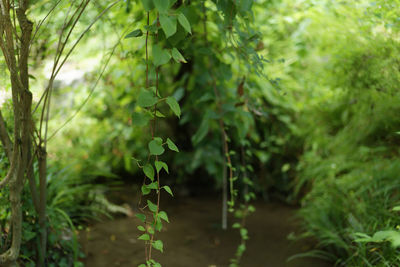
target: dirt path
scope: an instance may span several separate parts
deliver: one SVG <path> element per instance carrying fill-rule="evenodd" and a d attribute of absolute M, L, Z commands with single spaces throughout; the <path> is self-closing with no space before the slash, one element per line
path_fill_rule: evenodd
<path fill-rule="evenodd" d="M 170 218 L 171 224 L 167 224 L 158 236 L 164 243 L 164 254 L 155 252 L 154 256 L 164 267 L 223 267 L 229 265 L 229 259 L 234 253 L 239 240 L 238 230 L 232 229 L 223 232 L 217 225 L 220 221 L 220 201 L 216 199 L 197 199 L 174 200 L 174 205 L 166 208 Z M 294 254 L 304 252 L 310 248 L 309 244 L 289 241 L 286 236 L 297 229 L 295 221 L 293 221 L 294 209 L 280 204 L 268 204 L 260 203 L 256 205 L 257 211 L 248 220 L 248 226 L 250 239 L 247 246 L 247 250 L 244 255 L 241 266 L 246 267 L 327 267 L 333 265 L 317 259 L 297 259 L 287 263 L 286 259 Z M 135 218 L 121 218 L 115 220 L 103 222 L 95 225 L 85 234 L 81 234 L 81 242 L 87 257 L 85 261 L 87 267 L 124 266 L 138 266 L 144 259 L 144 247 L 142 242 L 136 239 L 140 232 L 136 228 L 139 221 Z"/>

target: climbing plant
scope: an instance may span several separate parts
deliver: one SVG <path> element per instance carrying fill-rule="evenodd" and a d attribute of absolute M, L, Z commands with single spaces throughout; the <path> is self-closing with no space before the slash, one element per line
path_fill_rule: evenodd
<path fill-rule="evenodd" d="M 163 244 L 162 240 L 156 239 L 156 232 L 161 230 L 163 221 L 169 222 L 168 216 L 166 212 L 160 209 L 161 189 L 165 190 L 168 194 L 173 195 L 171 188 L 167 185 L 161 186 L 160 173 L 164 172 L 169 173 L 168 164 L 158 158 L 165 152 L 164 146 L 172 151 L 179 152 L 178 148 L 169 137 L 164 141 L 161 137 L 157 137 L 157 117 L 165 117 L 157 107 L 161 104 L 166 104 L 176 116 L 180 117 L 181 113 L 180 107 L 176 99 L 172 96 L 162 97 L 163 93 L 159 89 L 159 78 L 161 66 L 167 64 L 172 58 L 178 63 L 186 63 L 185 59 L 176 47 L 166 47 L 165 40 L 177 32 L 177 23 L 179 23 L 187 34 L 191 34 L 191 26 L 184 14 L 178 10 L 171 9 L 174 2 L 164 1 L 155 1 L 150 0 L 142 2 L 146 14 L 145 37 L 145 62 L 146 66 L 145 75 L 145 87 L 140 90 L 137 100 L 137 107 L 132 120 L 141 120 L 149 123 L 151 139 L 148 143 L 148 154 L 146 162 L 141 166 L 138 161 L 139 166 L 143 171 L 145 177 L 141 189 L 142 196 L 146 196 L 155 190 L 156 198 L 156 204 L 149 199 L 147 199 L 144 206 L 139 208 L 146 214 L 138 214 L 137 217 L 145 224 L 137 227 L 139 231 L 143 232 L 138 239 L 145 242 L 146 263 L 139 266 L 162 266 L 152 258 L 152 250 L 153 248 L 163 252 Z M 128 34 L 125 38 L 138 37 L 143 35 L 142 29 L 136 29 Z M 154 72 L 153 82 L 151 83 L 149 76 L 151 70 Z M 150 18 L 154 14 L 154 21 L 150 25 Z M 150 61 L 149 57 L 149 52 L 151 46 L 152 57 Z"/>
<path fill-rule="evenodd" d="M 148 132 L 145 150 L 122 156 L 127 169 L 132 167 L 131 161 L 136 162 L 144 178 L 140 190 L 142 195 L 139 206 L 143 213 L 138 215 L 143 224 L 137 228 L 142 232 L 139 238 L 145 242 L 145 266 L 159 266 L 153 255 L 154 249 L 164 251 L 164 244 L 156 235 L 162 228 L 163 222 L 169 222 L 168 214 L 161 208 L 161 191 L 173 195 L 171 187 L 163 181 L 168 173 L 179 174 L 180 168 L 193 171 L 203 165 L 208 172 L 215 177 L 223 193 L 223 228 L 227 227 L 227 211 L 235 212 L 240 198 L 246 203 L 237 210 L 246 216 L 250 207 L 246 204 L 253 196 L 245 189 L 251 182 L 243 168 L 252 169 L 242 162 L 242 154 L 251 155 L 251 144 L 258 136 L 252 132 L 257 101 L 251 94 L 255 75 L 262 75 L 263 58 L 257 53 L 261 36 L 253 24 L 254 15 L 251 10 L 254 4 L 251 0 L 185 1 L 145 0 L 135 2 L 127 0 L 122 11 L 135 17 L 130 24 L 141 24 L 125 35 L 127 43 L 133 40 L 143 44 L 141 48 L 143 63 L 131 71 L 141 72 L 141 80 L 128 85 L 134 88 L 134 103 L 131 107 L 130 126 L 135 129 L 144 125 Z M 53 113 L 54 95 L 60 94 L 54 88 L 55 79 L 77 46 L 98 20 L 120 1 L 113 2 L 103 7 L 98 3 L 90 8 L 91 1 L 65 2 L 17 1 L 17 3 L 1 0 L 0 43 L 3 54 L 1 61 L 7 68 L 7 84 L 11 86 L 13 108 L 11 114 L 0 114 L 0 135 L 7 161 L 1 163 L 9 168 L 0 186 L 8 189 L 11 206 L 10 231 L 11 242 L 5 242 L 8 247 L 0 258 L 1 263 L 15 263 L 19 257 L 23 230 L 32 233 L 38 229 L 37 266 L 44 266 L 52 261 L 47 256 L 49 234 L 49 200 L 48 183 L 51 176 L 48 172 L 48 144 L 76 115 L 93 95 L 95 85 L 75 113 L 53 129 L 49 126 Z M 38 93 L 30 91 L 30 83 L 36 79 L 30 71 L 30 58 L 38 58 L 44 55 L 53 57 L 48 81 Z M 22 193 L 30 191 L 33 210 L 22 216 Z M 171 122 L 175 126 L 171 134 L 167 131 L 165 125 Z M 167 163 L 167 158 L 177 159 L 173 169 Z M 246 238 L 244 224 L 241 224 L 242 244 Z M 184 150 L 175 146 L 184 137 Z M 67 214 L 58 209 L 57 214 L 69 219 Z M 76 246 L 74 252 L 74 264 L 78 264 Z M 27 227 L 22 223 L 29 219 L 29 224 L 39 224 Z M 113 155 L 121 155 L 120 151 L 113 149 Z M 88 7 L 94 16 L 86 16 Z M 113 23 L 121 23 L 115 15 Z M 179 121 L 170 118 L 171 112 Z M 32 66 L 38 67 L 39 63 L 35 61 Z M 139 55 L 134 51 L 128 56 Z M 210 158 L 201 155 L 216 155 Z M 240 263 L 238 258 L 232 265 Z M 117 129 L 120 124 L 116 124 L 112 127 Z M 43 30 L 50 25 L 51 30 Z M 115 46 L 109 56 L 114 54 Z M 88 158 L 85 150 L 83 157 Z M 28 187 L 24 189 L 25 180 Z"/>
<path fill-rule="evenodd" d="M 162 177 L 171 171 L 166 162 L 160 159 L 165 153 L 166 148 L 179 153 L 175 143 L 158 128 L 158 121 L 166 116 L 166 106 L 180 119 L 177 128 L 191 132 L 191 143 L 196 149 L 196 153 L 203 153 L 208 150 L 215 151 L 218 156 L 214 158 L 200 158 L 185 155 L 192 152 L 185 149 L 181 152 L 191 166 L 200 166 L 203 160 L 210 173 L 221 178 L 223 198 L 222 209 L 222 228 L 227 229 L 227 211 L 234 212 L 238 190 L 235 186 L 241 173 L 241 183 L 246 189 L 241 197 L 244 201 L 237 213 L 243 223 L 234 224 L 235 229 L 239 224 L 242 240 L 239 247 L 236 259 L 232 261 L 232 266 L 237 266 L 244 251 L 245 241 L 248 237 L 245 228 L 245 217 L 255 208 L 247 203 L 256 196 L 247 189 L 252 182 L 247 176 L 247 167 L 244 158 L 246 154 L 251 154 L 250 141 L 244 141 L 255 136 L 250 133 L 254 114 L 250 111 L 254 101 L 248 91 L 255 75 L 263 75 L 262 68 L 264 59 L 255 51 L 259 45 L 260 34 L 252 27 L 253 15 L 252 10 L 253 1 L 234 1 L 230 0 L 216 1 L 177 1 L 141 0 L 143 11 L 141 26 L 131 31 L 126 37 L 144 43 L 141 51 L 145 62 L 142 84 L 139 88 L 132 118 L 132 123 L 135 127 L 147 125 L 150 134 L 146 149 L 148 155 L 143 159 L 137 159 L 133 156 L 144 176 L 139 207 L 143 213 L 136 215 L 143 224 L 137 227 L 143 233 L 138 237 L 145 242 L 145 262 L 140 266 L 161 266 L 152 256 L 152 249 L 163 251 L 164 247 L 163 242 L 156 238 L 156 233 L 162 230 L 163 221 L 170 222 L 167 213 L 161 209 L 160 202 L 162 189 L 172 195 L 171 187 L 162 184 Z M 236 154 L 235 150 L 241 148 L 241 152 Z M 177 160 L 183 156 L 176 155 Z M 243 164 L 240 168 L 234 167 Z"/>

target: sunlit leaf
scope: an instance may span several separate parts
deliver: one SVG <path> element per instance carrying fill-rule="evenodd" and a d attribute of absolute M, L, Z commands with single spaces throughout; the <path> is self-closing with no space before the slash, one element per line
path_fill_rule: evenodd
<path fill-rule="evenodd" d="M 179 51 L 178 49 L 174 48 L 172 50 L 172 56 L 175 61 L 179 63 L 187 63 L 187 62 L 180 52 Z"/>
<path fill-rule="evenodd" d="M 168 166 L 165 162 L 161 161 L 155 161 L 155 165 L 157 172 L 161 172 L 160 171 L 163 167 L 164 169 L 167 173 L 169 173 Z"/>
<path fill-rule="evenodd" d="M 152 245 L 154 248 L 162 252 L 163 252 L 163 242 L 161 240 L 157 240 L 153 242 Z"/>
<path fill-rule="evenodd" d="M 155 212 L 159 209 L 158 208 L 157 205 L 153 203 L 149 200 L 147 200 L 147 203 L 150 211 Z"/>
<path fill-rule="evenodd" d="M 166 102 L 177 117 L 180 117 L 181 113 L 181 111 L 180 107 L 178 103 L 174 97 L 167 97 Z"/>
<path fill-rule="evenodd" d="M 189 22 L 183 13 L 179 13 L 178 16 L 178 20 L 182 27 L 189 33 L 191 33 L 191 27 Z"/>
<path fill-rule="evenodd" d="M 149 235 L 145 233 L 146 234 L 143 234 L 137 238 L 140 240 L 142 240 L 146 241 L 150 240 L 150 236 Z"/>
<path fill-rule="evenodd" d="M 168 138 L 167 139 L 167 144 L 169 149 L 176 152 L 179 152 L 179 150 L 177 146 L 175 145 L 173 141 Z"/>
<path fill-rule="evenodd" d="M 177 27 L 177 22 L 175 17 L 173 17 L 166 15 L 163 14 L 159 16 L 161 27 L 163 30 L 167 38 L 171 36 L 176 33 Z"/>
<path fill-rule="evenodd" d="M 160 218 L 168 222 L 169 224 L 169 220 L 166 212 L 164 211 L 160 211 L 158 215 L 159 215 Z"/>
<path fill-rule="evenodd" d="M 172 196 L 173 196 L 173 194 L 171 188 L 168 186 L 163 186 L 164 190 Z"/>
<path fill-rule="evenodd" d="M 147 165 L 143 166 L 143 171 L 145 175 L 153 181 L 154 179 L 154 170 L 151 164 L 145 164 Z"/>

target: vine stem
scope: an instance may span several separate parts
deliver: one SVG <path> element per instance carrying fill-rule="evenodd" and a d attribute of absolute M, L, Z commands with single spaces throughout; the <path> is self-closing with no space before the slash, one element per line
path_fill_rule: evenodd
<path fill-rule="evenodd" d="M 227 196 L 226 188 L 227 186 L 225 170 L 227 165 L 229 169 L 230 193 L 230 197 L 231 199 L 230 204 L 231 208 L 234 204 L 234 199 L 233 176 L 233 170 L 232 161 L 229 152 L 228 136 L 225 130 L 225 125 L 222 118 L 218 119 L 220 131 L 221 131 L 223 147 L 222 148 L 224 160 L 223 167 L 223 196 L 222 219 L 222 228 L 225 229 L 227 228 L 227 210 L 226 206 Z M 212 72 L 209 72 L 212 79 L 212 83 L 218 112 L 222 117 L 223 112 L 222 111 L 222 101 L 217 89 L 216 79 Z M 206 0 L 202 1 L 203 17 L 203 21 L 204 41 L 206 46 L 208 46 L 207 15 L 206 8 L 205 4 Z M 212 69 L 209 63 L 208 64 L 208 69 Z"/>
<path fill-rule="evenodd" d="M 146 89 L 149 88 L 149 68 L 148 49 L 148 44 L 149 32 L 147 29 L 146 33 L 145 44 L 145 51 L 146 73 L 145 75 L 146 77 L 145 83 Z M 144 210 L 140 206 L 142 199 L 142 195 L 141 193 L 139 199 L 138 203 L 138 207 L 140 210 Z M 150 22 L 150 13 L 148 10 L 147 15 L 147 26 L 149 26 Z M 146 179 L 146 175 L 144 175 L 142 186 L 145 184 Z M 150 129 L 151 135 L 153 132 L 152 127 L 150 125 Z M 146 248 L 146 261 L 147 259 L 147 246 L 145 246 Z M 149 161 L 150 157 L 150 153 L 147 158 L 147 161 Z"/>
<path fill-rule="evenodd" d="M 148 56 L 148 44 L 149 32 L 147 29 L 146 34 L 145 44 L 146 62 L 146 88 L 150 87 L 149 86 L 149 82 L 148 75 L 149 71 Z M 147 26 L 149 26 L 150 22 L 150 12 L 147 12 Z"/>
<path fill-rule="evenodd" d="M 145 44 L 145 51 L 146 71 L 146 79 L 145 81 L 146 89 L 149 88 L 149 67 L 148 50 L 148 46 L 149 32 L 147 29 L 146 33 Z M 149 256 L 148 245 L 146 241 L 145 244 L 145 256 L 146 262 L 150 259 Z M 148 10 L 147 15 L 147 21 L 146 23 L 148 27 L 150 23 L 150 13 Z M 150 125 L 150 130 L 152 133 L 152 138 L 154 138 L 153 130 L 152 129 Z M 145 184 L 146 176 L 145 174 L 143 181 L 142 186 Z M 139 204 L 140 206 L 142 195 L 140 193 Z M 149 161 L 150 156 L 149 154 L 148 159 Z"/>
<path fill-rule="evenodd" d="M 147 29 L 146 33 L 145 46 L 146 68 L 146 89 L 148 89 L 150 85 L 149 78 L 149 55 L 148 51 L 149 39 L 149 32 Z M 155 227 L 158 219 L 160 203 L 160 197 L 161 193 L 159 172 L 157 171 L 156 178 L 157 176 L 157 209 L 154 217 L 154 232 L 156 231 Z M 152 244 L 154 240 L 155 232 L 151 236 L 150 241 L 145 243 L 145 255 L 146 263 L 152 259 Z M 152 122 L 152 126 L 150 123 L 150 131 L 152 140 L 154 140 L 156 131 L 157 115 L 156 117 L 157 109 L 157 102 L 154 106 L 153 113 L 154 118 Z M 157 65 L 156 70 L 156 96 L 158 96 L 159 86 L 159 68 Z M 147 12 L 147 27 L 150 23 L 150 12 Z M 140 208 L 141 198 L 142 200 L 142 194 L 140 194 L 139 205 L 139 209 L 143 210 L 147 207 Z M 158 42 L 158 33 L 155 34 L 156 42 Z M 150 152 L 146 161 L 149 161 L 151 156 Z M 146 177 L 145 175 L 142 185 L 145 185 Z M 159 20 L 159 15 L 157 12 L 157 24 Z M 154 160 L 158 161 L 158 155 L 156 155 Z"/>
<path fill-rule="evenodd" d="M 160 179 L 159 173 L 156 169 L 157 183 L 157 207 L 154 220 L 154 228 L 156 228 L 156 226 L 158 218 L 160 206 L 160 198 L 161 196 Z M 157 102 L 154 106 L 154 114 L 153 127 L 153 131 L 152 135 L 154 140 L 154 134 L 156 130 L 156 121 L 157 115 L 156 117 L 157 106 Z M 156 96 L 158 96 L 159 86 L 159 68 L 157 65 L 156 70 Z M 152 249 L 152 244 L 154 240 L 155 232 L 154 230 L 154 234 L 151 235 L 151 238 L 149 246 L 149 260 L 151 259 Z M 156 40 L 156 44 L 158 41 L 158 33 L 155 34 Z M 159 13 L 157 13 L 157 25 L 159 22 Z M 155 156 L 156 161 L 158 161 L 158 155 Z"/>
<path fill-rule="evenodd" d="M 232 161 L 229 152 L 228 136 L 225 130 L 225 125 L 222 118 L 220 118 L 219 121 L 219 126 L 221 131 L 223 143 L 223 148 L 225 156 L 227 161 L 227 165 L 229 170 L 229 174 L 230 198 L 230 206 L 232 207 L 234 204 L 234 198 L 233 177 L 233 170 Z M 214 93 L 216 98 L 216 102 L 219 114 L 222 115 L 222 106 L 221 99 L 216 86 L 216 80 L 213 74 L 211 74 L 211 76 L 213 80 L 213 85 Z"/>

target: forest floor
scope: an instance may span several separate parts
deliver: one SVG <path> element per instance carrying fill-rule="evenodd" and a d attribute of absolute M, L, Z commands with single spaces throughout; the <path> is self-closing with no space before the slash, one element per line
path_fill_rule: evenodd
<path fill-rule="evenodd" d="M 169 196 L 163 194 L 162 209 L 168 212 L 170 224 L 165 223 L 162 232 L 157 235 L 157 239 L 163 240 L 164 246 L 164 254 L 153 250 L 153 257 L 166 267 L 224 267 L 229 265 L 229 260 L 234 254 L 239 241 L 239 234 L 237 229 L 229 229 L 225 231 L 220 229 L 220 200 L 216 197 L 198 198 L 175 198 L 171 201 Z M 310 258 L 297 258 L 287 263 L 287 258 L 298 253 L 304 253 L 312 247 L 312 242 L 306 241 L 291 241 L 286 237 L 292 232 L 299 230 L 298 223 L 294 218 L 296 209 L 283 204 L 259 202 L 255 204 L 256 212 L 249 217 L 247 223 L 250 238 L 247 245 L 247 249 L 243 256 L 241 266 L 248 267 L 325 267 L 334 265 L 318 259 Z M 136 227 L 140 223 L 136 217 L 132 216 L 99 222 L 80 234 L 80 241 L 86 257 L 84 260 L 86 267 L 125 266 L 135 267 L 142 263 L 144 258 L 144 241 L 138 241 L 139 232 Z M 230 217 L 229 226 L 234 222 Z M 130 205 L 135 206 L 131 199 Z"/>

